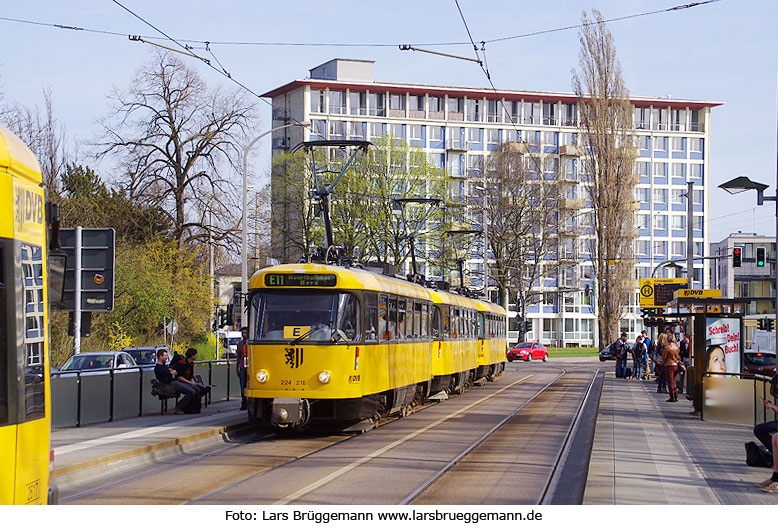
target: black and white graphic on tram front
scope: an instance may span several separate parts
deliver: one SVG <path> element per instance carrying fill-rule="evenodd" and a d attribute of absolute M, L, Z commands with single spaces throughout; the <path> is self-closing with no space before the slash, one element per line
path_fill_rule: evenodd
<path fill-rule="evenodd" d="M 285 358 L 285 364 L 289 366 L 290 368 L 295 369 L 299 367 L 303 364 L 303 348 L 288 347 L 284 350 L 286 351 Z"/>

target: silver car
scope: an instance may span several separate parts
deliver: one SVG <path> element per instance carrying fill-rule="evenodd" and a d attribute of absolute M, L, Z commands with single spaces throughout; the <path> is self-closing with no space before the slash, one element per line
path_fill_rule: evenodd
<path fill-rule="evenodd" d="M 61 367 L 60 371 L 97 370 L 102 370 L 114 368 L 119 368 L 136 367 L 137 364 L 132 356 L 122 351 L 100 351 L 98 352 L 85 352 L 73 356 Z"/>

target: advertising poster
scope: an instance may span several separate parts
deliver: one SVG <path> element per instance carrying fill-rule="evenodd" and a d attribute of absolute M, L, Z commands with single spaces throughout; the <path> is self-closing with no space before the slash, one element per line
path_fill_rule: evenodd
<path fill-rule="evenodd" d="M 706 321 L 706 372 L 740 373 L 741 347 L 740 322 L 738 318 L 724 318 L 708 317 Z"/>

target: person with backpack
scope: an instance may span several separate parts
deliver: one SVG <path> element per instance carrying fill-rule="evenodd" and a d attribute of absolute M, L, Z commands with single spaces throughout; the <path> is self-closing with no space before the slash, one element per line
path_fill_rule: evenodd
<path fill-rule="evenodd" d="M 616 378 L 626 378 L 627 356 L 627 347 L 626 342 L 627 336 L 626 332 L 623 331 L 619 339 L 611 345 L 611 353 L 616 359 Z"/>
<path fill-rule="evenodd" d="M 633 365 L 632 378 L 638 380 L 642 379 L 642 374 L 646 352 L 646 348 L 644 344 L 642 335 L 637 335 L 635 343 L 632 351 Z"/>

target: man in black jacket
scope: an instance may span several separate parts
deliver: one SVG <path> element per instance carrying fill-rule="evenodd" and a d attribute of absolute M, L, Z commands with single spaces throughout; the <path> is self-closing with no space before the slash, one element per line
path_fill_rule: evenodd
<path fill-rule="evenodd" d="M 166 349 L 160 349 L 157 353 L 157 362 L 154 369 L 156 379 L 161 383 L 168 385 L 184 396 L 178 401 L 177 407 L 172 412 L 175 414 L 184 414 L 183 408 L 198 394 L 194 388 L 184 383 L 177 380 L 177 370 L 171 369 L 166 365 L 168 353 Z"/>

